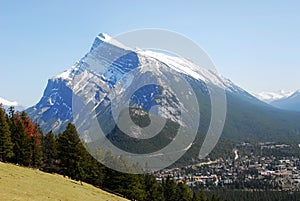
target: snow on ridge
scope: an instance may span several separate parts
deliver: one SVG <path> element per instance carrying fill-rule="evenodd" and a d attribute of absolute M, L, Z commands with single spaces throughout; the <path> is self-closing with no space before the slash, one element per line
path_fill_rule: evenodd
<path fill-rule="evenodd" d="M 9 101 L 5 99 L 0 97 L 0 103 L 6 106 L 15 106 L 13 107 L 18 106 L 19 106 L 18 102 L 14 101 Z"/>
<path fill-rule="evenodd" d="M 189 75 L 196 79 L 201 80 L 205 82 L 210 82 L 213 84 L 222 88 L 227 88 L 233 87 L 239 90 L 241 90 L 242 89 L 238 87 L 228 79 L 224 78 L 222 75 L 215 71 L 203 68 L 200 68 L 195 64 L 188 60 L 174 55 L 174 56 L 162 53 L 149 50 L 138 50 L 138 53 L 142 54 L 142 55 L 151 57 L 160 61 L 166 64 L 170 67 L 179 72 L 182 73 Z"/>
<path fill-rule="evenodd" d="M 96 37 L 102 41 L 109 41 L 111 38 L 112 37 L 105 33 L 101 33 Z"/>
<path fill-rule="evenodd" d="M 294 92 L 289 96 L 286 98 L 291 99 L 297 97 L 300 95 L 300 90 L 298 90 Z"/>
<path fill-rule="evenodd" d="M 59 74 L 51 78 L 54 80 L 59 79 L 68 80 L 72 80 L 73 76 L 74 76 L 74 72 L 78 71 L 79 67 L 78 69 L 77 65 L 75 65 Z"/>
<path fill-rule="evenodd" d="M 254 95 L 259 99 L 266 102 L 270 102 L 284 98 L 286 98 L 290 96 L 296 92 L 291 91 L 282 90 L 275 92 L 262 92 Z"/>

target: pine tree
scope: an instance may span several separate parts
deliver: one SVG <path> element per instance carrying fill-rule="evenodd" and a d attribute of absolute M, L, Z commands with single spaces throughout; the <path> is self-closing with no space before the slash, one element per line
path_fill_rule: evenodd
<path fill-rule="evenodd" d="M 12 160 L 13 160 L 14 163 L 26 166 L 29 166 L 31 162 L 31 155 L 29 139 L 23 127 L 21 121 L 16 118 L 17 119 L 12 119 L 12 123 L 10 128 L 11 130 L 11 136 L 13 144 L 14 144 L 13 149 L 14 156 Z"/>
<path fill-rule="evenodd" d="M 109 168 L 106 168 L 105 171 L 104 187 L 108 188 L 113 191 L 119 193 L 123 195 L 127 198 L 131 200 L 144 200 L 146 196 L 143 177 L 139 175 L 135 174 L 130 174 L 119 172 Z M 114 167 L 118 166 L 120 168 L 124 170 L 128 169 L 133 170 L 136 168 L 128 162 L 125 156 L 115 157 L 112 153 L 111 151 L 107 151 L 104 158 L 105 164 L 109 164 L 109 167 Z"/>
<path fill-rule="evenodd" d="M 43 156 L 43 169 L 49 172 L 58 172 L 57 159 L 58 155 L 57 154 L 57 141 L 56 137 L 51 130 L 50 132 L 46 134 L 43 138 L 42 142 Z"/>
<path fill-rule="evenodd" d="M 6 162 L 9 159 L 13 156 L 13 144 L 11 140 L 11 133 L 9 127 L 9 125 L 7 119 L 8 119 L 5 112 L 4 108 L 0 105 L 0 161 Z"/>
<path fill-rule="evenodd" d="M 201 201 L 199 196 L 194 192 L 193 193 L 192 201 Z"/>
<path fill-rule="evenodd" d="M 164 194 L 164 196 L 166 201 L 171 201 L 178 200 L 178 198 L 176 192 L 177 185 L 176 184 L 169 176 L 163 184 Z"/>
<path fill-rule="evenodd" d="M 69 123 L 66 129 L 63 133 L 58 136 L 58 154 L 60 162 L 61 172 L 64 176 L 69 176 L 70 178 L 82 181 L 84 179 L 85 175 L 85 174 L 82 168 L 83 163 L 85 154 L 85 149 L 80 140 L 78 134 L 74 125 L 70 124 Z"/>
<path fill-rule="evenodd" d="M 36 168 L 41 166 L 42 164 L 42 152 L 41 147 L 39 143 L 39 140 L 36 138 L 32 136 L 33 137 L 30 137 L 31 158 L 31 162 L 30 166 L 35 167 L 36 167 Z"/>
<path fill-rule="evenodd" d="M 162 189 L 160 185 L 158 183 L 153 175 L 147 174 L 145 176 L 145 188 L 146 196 L 145 201 L 164 201 L 164 199 Z"/>
<path fill-rule="evenodd" d="M 192 199 L 192 195 L 191 191 L 187 186 L 187 185 L 183 183 L 179 183 L 178 185 L 177 183 L 177 199 L 181 201 L 190 201 Z"/>
<path fill-rule="evenodd" d="M 103 185 L 104 174 L 103 176 L 104 169 L 104 166 L 101 164 L 86 151 L 86 153 L 84 159 L 85 159 L 82 165 L 83 167 L 84 172 L 86 173 L 85 177 L 85 181 L 99 187 L 102 187 Z"/>
<path fill-rule="evenodd" d="M 220 201 L 220 198 L 215 194 L 213 194 L 212 197 L 212 199 L 210 200 L 215 201 Z"/>
<path fill-rule="evenodd" d="M 208 201 L 208 199 L 203 189 L 200 191 L 200 196 L 199 194 L 200 201 Z"/>

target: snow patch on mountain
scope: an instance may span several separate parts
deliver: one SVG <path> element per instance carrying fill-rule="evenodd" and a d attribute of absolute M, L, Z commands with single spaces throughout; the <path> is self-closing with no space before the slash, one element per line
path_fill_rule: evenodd
<path fill-rule="evenodd" d="M 19 106 L 18 102 L 14 101 L 10 101 L 0 97 L 0 104 L 3 104 L 5 106 L 15 106 L 13 107 Z"/>
<path fill-rule="evenodd" d="M 2 104 L 4 108 L 4 109 L 8 110 L 7 109 L 12 106 L 17 111 L 23 111 L 25 108 L 16 101 L 10 101 L 4 98 L 0 97 L 0 104 Z"/>
<path fill-rule="evenodd" d="M 154 58 L 164 63 L 173 69 L 180 73 L 188 75 L 194 78 L 195 79 L 204 81 L 205 83 L 209 83 L 229 91 L 238 93 L 242 93 L 248 96 L 251 96 L 247 92 L 236 85 L 231 81 L 230 80 L 225 78 L 220 74 L 218 72 L 200 67 L 196 65 L 190 61 L 184 58 L 178 56 L 166 54 L 159 52 L 148 50 L 142 51 L 144 50 L 138 50 L 138 53 L 143 55 L 146 56 Z"/>
<path fill-rule="evenodd" d="M 163 86 L 164 84 L 161 75 L 167 76 L 167 80 L 178 78 L 183 75 L 191 80 L 197 80 L 203 83 L 209 83 L 233 93 L 255 99 L 253 96 L 216 72 L 208 69 L 200 68 L 187 59 L 176 56 L 148 50 L 132 49 L 126 47 L 106 34 L 102 33 L 96 37 L 89 52 L 80 60 L 67 70 L 48 80 L 48 84 L 41 99 L 38 104 L 26 110 L 30 117 L 38 121 L 45 131 L 53 130 L 58 131 L 69 122 L 77 118 L 73 117 L 72 104 L 72 95 L 82 97 L 86 105 L 91 104 L 95 107 L 106 107 L 114 97 L 113 90 L 121 96 L 123 91 L 131 87 L 133 79 L 138 83 L 143 83 L 150 76 Z M 166 100 L 174 97 L 175 92 L 168 88 L 162 91 L 164 95 L 159 98 L 150 96 L 149 100 L 140 93 L 135 99 L 136 103 L 145 109 L 150 108 L 155 101 L 159 104 L 164 105 L 161 109 L 162 116 L 180 123 L 178 118 L 177 111 L 172 111 L 180 106 L 171 104 Z M 158 90 L 149 87 L 144 91 L 150 94 Z M 137 75 L 129 76 L 124 76 L 136 69 Z M 169 68 L 175 71 L 176 76 L 167 73 Z M 199 90 L 207 90 L 205 84 Z M 83 125 L 88 122 L 82 122 Z"/>
<path fill-rule="evenodd" d="M 293 91 L 283 90 L 279 90 L 281 91 L 273 92 L 262 92 L 254 95 L 257 97 L 257 98 L 265 102 L 270 103 L 270 102 L 284 98 L 286 98 L 290 96 L 294 93 Z"/>
<path fill-rule="evenodd" d="M 296 111 L 300 111 L 300 90 L 297 90 L 289 96 L 287 97 L 282 98 L 271 102 L 270 104 L 278 108 L 287 110 Z"/>

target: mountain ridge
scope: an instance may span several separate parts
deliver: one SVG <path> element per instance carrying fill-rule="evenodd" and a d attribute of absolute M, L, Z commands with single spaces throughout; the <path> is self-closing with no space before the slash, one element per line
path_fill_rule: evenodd
<path fill-rule="evenodd" d="M 0 104 L 2 104 L 5 109 L 7 109 L 12 106 L 13 107 L 18 111 L 23 111 L 25 108 L 16 101 L 10 101 L 4 98 L 0 97 Z"/>
<path fill-rule="evenodd" d="M 300 90 L 293 91 L 289 91 L 281 90 L 277 92 L 264 92 L 257 94 L 256 95 L 257 98 L 277 108 L 286 110 L 295 111 L 300 111 Z"/>
<path fill-rule="evenodd" d="M 210 117 L 210 100 L 206 83 L 209 82 L 213 84 L 217 87 L 222 87 L 226 89 L 227 103 L 228 111 L 223 136 L 233 140 L 278 140 L 282 139 L 282 135 L 291 136 L 291 139 L 298 139 L 299 135 L 300 127 L 296 121 L 300 117 L 300 113 L 291 113 L 279 110 L 258 99 L 219 74 L 215 72 L 207 70 L 197 70 L 194 65 L 182 58 L 171 56 L 156 52 L 146 51 L 136 49 L 132 50 L 121 45 L 116 41 L 107 37 L 97 36 L 90 51 L 80 60 L 69 69 L 60 74 L 49 79 L 48 84 L 42 98 L 38 104 L 28 109 L 27 111 L 30 117 L 39 121 L 45 132 L 52 130 L 57 133 L 69 122 L 73 121 L 72 104 L 72 95 L 78 95 L 84 97 L 87 102 L 93 104 L 93 107 L 98 108 L 97 115 L 101 114 L 106 111 L 110 103 L 112 96 L 112 90 L 124 90 L 127 86 L 123 76 L 133 70 L 139 72 L 137 78 L 148 70 L 143 66 L 150 65 L 150 69 L 158 70 L 157 73 L 166 72 L 170 70 L 178 76 L 184 76 L 192 87 L 197 96 L 200 108 L 204 111 L 201 121 L 209 125 Z M 138 95 L 133 104 L 138 104 L 145 109 L 150 108 L 154 102 L 159 100 L 154 98 L 146 99 Z M 169 109 L 158 111 L 164 113 L 166 117 L 174 120 L 175 122 L 180 123 L 177 118 Z M 153 77 L 159 84 L 163 81 L 153 73 L 147 74 Z M 109 124 L 106 126 L 113 128 L 114 124 L 110 123 L 112 119 L 101 119 Z M 201 133 L 205 133 L 207 126 L 200 124 Z M 147 87 L 145 91 L 150 93 L 151 87 Z M 127 81 L 132 82 L 133 78 L 127 77 Z M 72 85 L 72 81 L 79 80 L 75 85 Z M 169 97 L 163 98 L 170 98 L 173 91 L 170 89 Z M 89 122 L 82 122 L 83 125 Z"/>
<path fill-rule="evenodd" d="M 300 111 L 300 90 L 297 90 L 289 96 L 287 97 L 282 98 L 271 102 L 270 104 L 278 108 L 287 110 L 296 111 Z"/>

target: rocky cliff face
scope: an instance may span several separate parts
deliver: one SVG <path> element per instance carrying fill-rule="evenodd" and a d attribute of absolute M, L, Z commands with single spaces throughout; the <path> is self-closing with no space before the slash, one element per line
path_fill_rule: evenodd
<path fill-rule="evenodd" d="M 76 116 L 73 114 L 72 107 L 74 103 L 74 96 L 84 98 L 85 105 L 92 104 L 97 110 L 99 115 L 104 111 L 106 106 L 110 105 L 112 99 L 117 100 L 118 97 L 124 96 L 123 91 L 132 91 L 130 98 L 130 103 L 132 107 L 137 107 L 147 111 L 154 105 L 158 105 L 162 106 L 157 112 L 158 115 L 181 124 L 186 124 L 179 119 L 180 111 L 173 108 L 181 108 L 174 100 L 176 92 L 169 87 L 170 81 L 176 79 L 176 77 L 184 76 L 189 84 L 198 83 L 197 88 L 192 90 L 199 91 L 205 95 L 209 95 L 206 84 L 208 83 L 216 87 L 225 88 L 228 92 L 243 96 L 249 99 L 257 100 L 252 96 L 229 80 L 217 73 L 209 70 L 203 69 L 200 70 L 184 59 L 158 52 L 138 50 L 130 50 L 114 41 L 106 34 L 99 34 L 96 38 L 91 49 L 82 59 L 69 69 L 62 73 L 50 79 L 42 97 L 38 104 L 26 110 L 30 117 L 37 120 L 38 122 L 46 132 L 50 130 L 57 132 L 63 129 L 68 122 L 72 122 Z M 154 84 L 149 84 L 137 90 L 132 87 L 141 85 L 151 79 L 162 86 L 167 86 L 162 89 Z M 182 91 L 186 90 L 182 86 Z M 167 101 L 171 99 L 174 101 Z"/>

